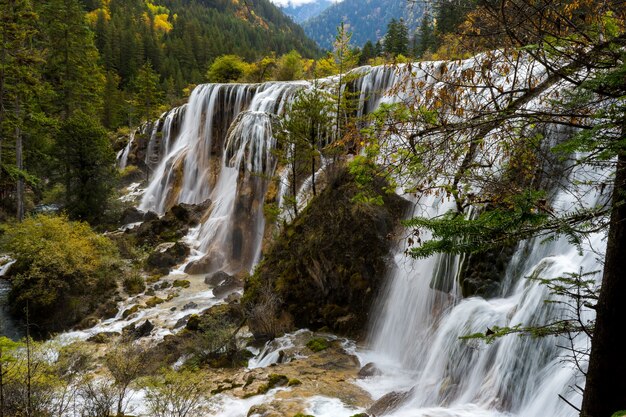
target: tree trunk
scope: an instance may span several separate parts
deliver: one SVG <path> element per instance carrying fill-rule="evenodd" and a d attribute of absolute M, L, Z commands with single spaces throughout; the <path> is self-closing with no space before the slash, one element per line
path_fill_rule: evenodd
<path fill-rule="evenodd" d="M 17 220 L 22 221 L 24 217 L 24 200 L 25 186 L 24 177 L 22 174 L 23 168 L 23 146 L 22 133 L 19 125 L 20 115 L 20 104 L 19 99 L 16 99 L 16 125 L 15 129 L 16 151 L 16 165 L 19 172 L 17 182 L 17 191 L 16 195 L 17 203 Z"/>
<path fill-rule="evenodd" d="M 626 151 L 622 150 L 618 156 L 614 188 L 612 198 L 612 207 L 602 283 L 597 306 L 597 312 L 582 407 L 581 417 L 610 417 L 617 411 L 626 410 L 626 332 L 624 326 L 626 322 L 626 310 L 624 306 L 624 297 L 626 293 L 626 280 L 623 275 L 626 270 L 626 194 Z"/>
<path fill-rule="evenodd" d="M 297 192 L 298 194 L 297 183 L 297 167 L 296 163 L 297 145 L 294 143 L 292 150 L 291 166 L 292 172 L 292 178 L 291 183 L 293 202 L 294 217 L 298 216 Z"/>

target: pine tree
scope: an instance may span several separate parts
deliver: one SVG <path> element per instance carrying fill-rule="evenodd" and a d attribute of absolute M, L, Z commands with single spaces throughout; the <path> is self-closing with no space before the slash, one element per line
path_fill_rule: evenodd
<path fill-rule="evenodd" d="M 422 57 L 425 53 L 433 51 L 435 44 L 434 30 L 433 29 L 432 20 L 429 13 L 425 12 L 422 18 L 420 26 L 415 41 L 414 53 L 415 57 Z"/>
<path fill-rule="evenodd" d="M 157 116 L 159 108 L 162 104 L 162 94 L 159 82 L 159 76 L 153 68 L 151 62 L 146 62 L 140 69 L 133 83 L 135 93 L 133 101 L 135 112 L 141 121 L 148 121 Z"/>
<path fill-rule="evenodd" d="M 57 157 L 64 166 L 64 179 L 66 186 L 66 208 L 72 218 L 96 223 L 106 210 L 108 198 L 114 186 L 115 174 L 114 165 L 115 157 L 106 132 L 94 117 L 77 110 L 71 117 L 64 121 L 57 135 L 56 146 Z"/>
<path fill-rule="evenodd" d="M 24 133 L 28 130 L 27 122 L 29 118 L 38 119 L 38 103 L 35 99 L 42 87 L 39 69 L 41 63 L 38 51 L 33 46 L 33 39 L 36 34 L 37 17 L 33 10 L 30 0 L 1 0 L 0 5 L 0 157 L 4 138 L 9 136 L 14 140 L 15 158 L 15 164 L 11 165 L 4 163 L 0 158 L 0 175 L 3 170 L 11 173 L 11 178 L 16 184 L 16 213 L 18 220 L 22 220 L 24 216 L 24 197 L 26 180 L 29 176 L 25 169 L 24 162 Z"/>
<path fill-rule="evenodd" d="M 48 0 L 41 3 L 39 7 L 42 25 L 43 45 L 45 49 L 45 76 L 55 90 L 54 112 L 61 114 L 62 118 L 67 119 L 78 108 L 95 116 L 101 109 L 102 87 L 104 83 L 104 76 L 99 64 L 99 55 L 94 43 L 93 35 L 86 24 L 85 13 L 79 0 Z"/>
<path fill-rule="evenodd" d="M 389 55 L 394 55 L 398 37 L 398 22 L 394 17 L 389 23 L 387 28 L 387 32 L 384 39 L 384 52 Z"/>
<path fill-rule="evenodd" d="M 376 50 L 374 45 L 369 39 L 364 45 L 361 51 L 361 53 L 359 59 L 359 65 L 366 65 L 369 61 L 369 60 L 374 58 L 376 55 Z"/>
<path fill-rule="evenodd" d="M 346 28 L 343 22 L 337 29 L 337 33 L 334 44 L 333 56 L 339 72 L 339 76 L 336 97 L 336 121 L 335 138 L 340 139 L 342 135 L 342 116 L 344 108 L 347 103 L 342 102 L 343 87 L 353 77 L 347 77 L 343 74 L 350 69 L 355 67 L 358 61 L 358 57 L 350 47 L 350 43 L 352 35 Z"/>

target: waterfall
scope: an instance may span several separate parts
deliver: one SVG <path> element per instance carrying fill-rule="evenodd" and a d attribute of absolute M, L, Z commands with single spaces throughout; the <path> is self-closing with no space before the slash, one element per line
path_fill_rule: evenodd
<path fill-rule="evenodd" d="M 407 390 L 407 399 L 393 415 L 399 416 L 464 417 L 512 415 L 523 417 L 573 417 L 576 412 L 559 399 L 559 394 L 574 404 L 580 404 L 580 397 L 571 387 L 581 384 L 580 375 L 573 365 L 561 359 L 564 351 L 556 346 L 564 341 L 557 339 L 508 336 L 489 345 L 473 340 L 460 340 L 458 336 L 485 331 L 492 326 L 535 325 L 563 315 L 563 309 L 558 305 L 543 302 L 551 296 L 543 285 L 525 278 L 532 275 L 551 278 L 570 273 L 600 271 L 603 265 L 596 254 L 604 250 L 603 232 L 589 235 L 582 254 L 563 238 L 545 244 L 536 239 L 519 243 L 504 276 L 498 293 L 488 298 L 478 297 L 463 298 L 458 284 L 463 258 L 442 255 L 416 260 L 406 257 L 406 243 L 398 243 L 386 287 L 382 292 L 370 333 L 368 351 L 360 353 L 364 361 L 374 361 L 383 371 L 383 375 L 362 381 L 362 385 L 376 398 L 393 390 Z M 312 87 L 312 83 L 302 81 L 258 84 L 210 84 L 197 87 L 186 105 L 164 114 L 152 129 L 145 162 L 152 170 L 151 180 L 139 208 L 162 214 L 177 203 L 195 204 L 210 200 L 210 208 L 193 237 L 195 249 L 204 261 L 202 272 L 225 271 L 229 273 L 252 270 L 259 260 L 265 227 L 263 208 L 270 178 L 275 174 L 277 163 L 272 151 L 276 144 L 272 134 L 272 117 L 282 114 L 297 90 Z M 362 75 L 347 88 L 359 94 L 358 116 L 369 114 L 381 104 L 401 101 L 408 94 L 421 94 L 424 88 L 445 89 L 446 85 L 438 79 L 443 73 L 452 79 L 479 65 L 480 58 L 448 63 L 438 62 L 400 66 L 400 70 L 387 67 L 365 67 L 355 71 Z M 590 208 L 607 197 L 592 187 L 576 186 L 577 193 L 562 190 L 550 197 L 556 211 L 565 212 L 582 205 Z M 455 206 L 446 196 L 424 195 L 413 198 L 414 209 L 409 216 L 440 216 Z M 533 83 L 545 76 L 545 69 L 529 61 L 521 61 L 514 76 L 499 76 L 495 82 L 508 88 L 517 83 Z M 483 111 L 494 91 L 487 86 L 459 93 L 459 99 L 474 105 L 475 115 Z M 283 167 L 276 195 L 279 206 L 284 206 L 289 172 Z M 496 152 L 479 156 L 489 169 L 498 171 L 502 156 Z M 305 205 L 308 184 L 306 180 L 299 186 L 298 201 Z M 572 170 L 570 184 L 584 183 L 582 171 Z M 580 337 L 574 340 L 575 348 L 583 350 L 590 344 L 588 339 Z M 526 106 L 538 106 L 547 101 L 543 95 Z M 608 172 L 594 172 L 598 176 L 609 177 Z M 506 104 L 507 95 L 495 94 Z M 433 290 L 435 280 L 445 284 Z M 333 78 L 320 82 L 328 87 Z M 471 117 L 467 114 L 449 117 Z"/>
<path fill-rule="evenodd" d="M 125 169 L 127 165 L 128 161 L 128 157 L 130 153 L 132 147 L 134 143 L 136 132 L 133 131 L 130 135 L 129 140 L 127 144 L 123 149 L 118 152 L 117 157 L 117 164 L 119 169 Z"/>
<path fill-rule="evenodd" d="M 394 255 L 395 266 L 390 271 L 386 287 L 382 292 L 370 333 L 370 351 L 363 353 L 362 361 L 376 363 L 383 371 L 383 375 L 360 383 L 377 398 L 391 391 L 405 391 L 407 399 L 400 408 L 389 414 L 397 417 L 420 416 L 440 417 L 499 416 L 541 417 L 545 416 L 572 417 L 578 413 L 558 396 L 579 407 L 582 398 L 577 387 L 584 386 L 584 378 L 573 362 L 564 360 L 571 351 L 558 346 L 570 346 L 575 351 L 586 351 L 591 344 L 587 337 L 578 334 L 571 342 L 565 336 L 537 338 L 511 335 L 489 344 L 475 340 L 459 339 L 464 335 L 483 333 L 493 327 L 542 325 L 562 318 L 567 312 L 564 305 L 544 302 L 554 297 L 544 285 L 527 277 L 555 278 L 577 273 L 597 271 L 596 278 L 600 278 L 606 237 L 604 231 L 588 235 L 581 252 L 564 237 L 545 242 L 537 238 L 519 243 L 502 279 L 499 291 L 491 297 L 474 296 L 463 298 L 458 284 L 463 260 L 456 256 L 439 255 L 424 259 L 411 259 L 406 256 L 406 242 L 399 242 Z M 574 166 L 566 180 L 567 185 L 552 192 L 550 206 L 558 213 L 567 213 L 577 209 L 598 207 L 605 203 L 610 194 L 588 184 L 610 182 L 611 171 L 595 168 L 589 172 Z M 450 197 L 425 195 L 416 199 L 410 216 L 437 217 L 449 211 L 454 205 Z M 493 153 L 480 156 L 496 173 L 502 157 Z M 537 108 L 548 103 L 547 97 L 560 86 L 556 86 L 528 104 L 528 108 Z M 564 133 L 559 128 L 547 129 L 547 142 L 555 144 Z M 526 65 L 528 76 L 541 77 L 541 68 Z M 588 309 L 582 312 L 584 321 L 594 315 Z M 474 92 L 476 104 L 487 100 Z M 464 62 L 452 70 L 467 68 Z M 508 78 L 503 78 L 502 83 L 509 83 Z M 420 235 L 426 241 L 430 236 Z M 493 152 L 494 147 L 484 146 Z"/>

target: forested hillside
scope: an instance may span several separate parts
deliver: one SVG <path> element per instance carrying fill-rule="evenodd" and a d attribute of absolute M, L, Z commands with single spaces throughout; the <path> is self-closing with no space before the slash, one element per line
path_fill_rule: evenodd
<path fill-rule="evenodd" d="M 149 62 L 158 75 L 161 89 L 171 98 L 180 96 L 186 86 L 206 81 L 204 76 L 208 67 L 216 57 L 226 54 L 235 54 L 249 60 L 254 60 L 271 53 L 282 54 L 294 50 L 307 57 L 315 57 L 319 53 L 314 43 L 306 38 L 301 28 L 292 22 L 267 0 L 252 0 L 245 2 L 226 0 L 164 0 L 152 3 L 144 0 L 91 0 L 87 11 L 104 70 L 119 78 L 118 83 L 119 89 L 126 91 L 138 74 L 142 65 Z M 106 127 L 115 127 L 124 123 L 123 113 L 111 108 L 112 120 L 105 120 Z M 117 103 L 106 103 L 112 107 Z"/>
<path fill-rule="evenodd" d="M 385 35 L 388 23 L 393 19 L 404 19 L 412 31 L 421 17 L 423 7 L 421 3 L 411 4 L 405 1 L 387 0 L 345 0 L 328 8 L 321 14 L 303 23 L 304 31 L 321 46 L 327 49 L 331 48 L 337 26 L 344 22 L 354 34 L 352 41 L 353 45 L 361 47 L 369 40 L 375 43 Z"/>
<path fill-rule="evenodd" d="M 285 6 L 281 6 L 283 12 L 292 17 L 294 21 L 300 23 L 305 21 L 318 15 L 333 4 L 333 2 L 329 0 L 318 0 L 314 2 L 297 5 L 289 4 Z"/>

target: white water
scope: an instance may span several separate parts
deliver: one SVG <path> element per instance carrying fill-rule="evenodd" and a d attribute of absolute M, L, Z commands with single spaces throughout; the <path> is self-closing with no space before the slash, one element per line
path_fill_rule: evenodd
<path fill-rule="evenodd" d="M 568 417 L 576 413 L 558 398 L 559 393 L 576 405 L 581 399 L 570 387 L 581 382 L 579 374 L 572 364 L 563 362 L 557 344 L 564 342 L 553 338 L 537 339 L 508 336 L 488 346 L 478 341 L 459 341 L 459 335 L 482 332 L 493 326 L 540 324 L 563 314 L 558 308 L 544 303 L 549 296 L 545 288 L 524 278 L 536 272 L 547 278 L 575 272 L 601 270 L 598 254 L 604 250 L 603 234 L 593 234 L 586 243 L 587 249 L 581 255 L 563 239 L 546 244 L 534 241 L 520 243 L 503 279 L 500 293 L 488 300 L 478 297 L 462 298 L 457 282 L 460 259 L 440 256 L 422 260 L 412 260 L 406 257 L 404 244 L 399 244 L 395 254 L 395 267 L 390 273 L 376 321 L 372 326 L 370 349 L 358 353 L 363 363 L 374 361 L 383 371 L 383 375 L 358 382 L 376 399 L 391 391 L 413 390 L 408 400 L 393 415 L 400 417 L 416 416 L 445 417 L 545 416 Z M 197 260 L 206 255 L 213 260 L 209 271 L 222 270 L 232 273 L 253 268 L 260 256 L 261 241 L 265 227 L 262 210 L 268 177 L 273 176 L 276 164 L 271 153 L 274 143 L 271 133 L 270 114 L 281 114 L 297 89 L 311 87 L 307 82 L 252 85 L 205 85 L 195 90 L 186 106 L 165 116 L 159 150 L 153 144 L 146 156 L 146 163 L 155 166 L 151 181 L 139 208 L 151 210 L 161 214 L 177 202 L 198 203 L 211 199 L 211 210 L 192 238 Z M 441 75 L 443 63 L 432 63 L 414 69 L 415 75 L 410 81 L 391 69 L 380 67 L 363 69 L 366 74 L 353 88 L 360 92 L 359 116 L 373 111 L 382 103 L 403 100 L 403 94 L 388 96 L 383 92 L 402 83 L 414 84 L 419 81 L 436 88 L 446 88 L 434 75 Z M 563 190 L 553 198 L 552 207 L 565 212 L 581 203 L 590 207 L 605 197 L 596 190 L 579 187 L 580 196 Z M 309 400 L 307 411 L 317 416 L 347 416 L 359 412 L 344 406 L 338 399 L 315 397 Z M 452 202 L 440 197 L 426 196 L 416 201 L 414 215 L 437 216 L 453 207 Z M 278 351 L 290 342 L 287 338 L 263 350 L 251 363 L 252 367 L 269 365 L 277 360 Z M 489 101 L 490 88 L 459 94 L 478 114 Z M 542 75 L 541 67 L 521 64 L 516 80 L 503 76 L 497 81 L 508 86 Z M 221 415 L 246 415 L 248 403 L 229 399 Z M 446 70 L 452 78 L 477 64 L 473 59 L 449 65 Z M 444 293 L 430 288 L 434 275 L 446 277 L 450 290 Z M 481 158 L 496 167 L 499 155 L 484 153 Z M 281 181 L 278 199 L 282 203 L 287 189 Z M 586 348 L 589 341 L 582 337 L 576 340 L 577 347 Z M 175 134 L 170 127 L 176 118 L 183 118 Z M 150 143 L 158 140 L 155 126 Z M 306 180 L 299 199 L 305 200 Z M 420 87 L 413 86 L 414 94 L 421 94 Z M 283 170 L 280 176 L 285 181 L 288 176 Z M 528 106 L 541 105 L 539 99 Z M 159 313 L 168 314 L 165 307 Z"/>
<path fill-rule="evenodd" d="M 136 132 L 135 134 L 134 130 L 130 135 L 129 140 L 127 144 L 123 149 L 118 152 L 117 156 L 117 160 L 118 168 L 122 170 L 126 168 L 128 160 L 129 155 L 134 142 Z"/>

